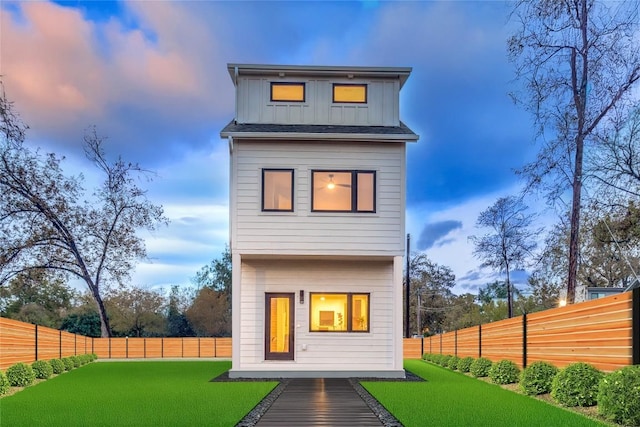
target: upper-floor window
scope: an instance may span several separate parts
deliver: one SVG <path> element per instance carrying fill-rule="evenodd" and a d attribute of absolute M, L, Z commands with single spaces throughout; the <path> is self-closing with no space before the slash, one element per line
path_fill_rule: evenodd
<path fill-rule="evenodd" d="M 335 83 L 337 84 L 333 84 L 333 103 L 367 103 L 367 84 L 339 84 Z"/>
<path fill-rule="evenodd" d="M 286 102 L 305 102 L 305 83 L 301 82 L 271 82 L 270 95 L 271 101 Z"/>
<path fill-rule="evenodd" d="M 375 212 L 375 179 L 376 175 L 375 171 L 314 171 L 312 173 L 312 211 L 345 212 Z"/>
<path fill-rule="evenodd" d="M 262 211 L 293 211 L 293 169 L 262 169 Z"/>

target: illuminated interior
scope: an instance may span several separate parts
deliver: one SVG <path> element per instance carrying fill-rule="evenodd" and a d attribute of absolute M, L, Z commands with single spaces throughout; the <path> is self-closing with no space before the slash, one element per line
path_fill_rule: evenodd
<path fill-rule="evenodd" d="M 270 303 L 270 329 L 269 351 L 272 353 L 289 353 L 289 330 L 290 332 L 289 305 L 290 300 L 287 296 L 283 298 L 271 298 Z"/>
<path fill-rule="evenodd" d="M 369 329 L 369 306 L 368 302 L 369 298 L 369 294 L 346 294 L 324 293 L 311 293 L 310 331 L 315 332 L 367 332 Z"/>
<path fill-rule="evenodd" d="M 305 101 L 305 87 L 304 83 L 271 83 L 271 101 L 278 101 L 301 102 Z"/>
<path fill-rule="evenodd" d="M 357 103 L 367 103 L 367 86 L 364 84 L 334 84 L 333 89 L 333 98 L 334 102 Z"/>
<path fill-rule="evenodd" d="M 288 170 L 286 171 L 263 170 L 263 210 L 275 210 L 292 211 L 292 181 L 293 171 Z"/>
<path fill-rule="evenodd" d="M 329 171 L 313 171 L 313 191 L 312 210 L 316 211 L 359 212 L 375 212 L 375 172 Z"/>

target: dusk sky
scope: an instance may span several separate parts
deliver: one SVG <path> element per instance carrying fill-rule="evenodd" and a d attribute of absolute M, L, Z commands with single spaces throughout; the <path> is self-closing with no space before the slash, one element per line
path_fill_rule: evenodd
<path fill-rule="evenodd" d="M 467 236 L 484 233 L 474 227 L 478 215 L 499 197 L 519 193 L 521 183 L 513 172 L 536 154 L 530 116 L 511 101 L 508 93 L 520 89 L 506 55 L 509 5 L 498 1 L 398 2 L 209 2 L 128 1 L 2 2 L 0 8 L 0 71 L 7 95 L 30 128 L 28 144 L 66 156 L 63 166 L 68 174 L 84 173 L 89 187 L 97 178 L 83 156 L 81 144 L 85 129 L 94 124 L 100 134 L 108 137 L 107 151 L 156 171 L 159 175 L 148 185 L 150 200 L 163 206 L 172 223 L 151 235 L 144 234 L 150 259 L 139 264 L 132 281 L 137 285 L 154 288 L 190 284 L 190 279 L 204 265 L 221 254 L 228 239 L 228 147 L 218 134 L 234 115 L 234 88 L 226 68 L 226 63 L 413 67 L 413 72 L 401 92 L 400 117 L 421 139 L 408 147 L 407 231 L 412 237 L 412 249 L 425 251 L 432 260 L 452 268 L 457 277 L 456 293 L 471 292 L 497 277 L 480 268 Z M 523 285 L 526 274 L 516 274 L 515 280 Z"/>

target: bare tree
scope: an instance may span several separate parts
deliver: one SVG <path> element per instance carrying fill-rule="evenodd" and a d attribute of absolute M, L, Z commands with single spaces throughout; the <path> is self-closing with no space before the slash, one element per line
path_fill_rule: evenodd
<path fill-rule="evenodd" d="M 598 146 L 590 155 L 591 173 L 605 190 L 611 190 L 624 196 L 635 198 L 640 197 L 640 106 L 610 131 L 598 138 Z M 615 199 L 619 201 L 620 197 L 616 195 Z"/>
<path fill-rule="evenodd" d="M 65 277 L 74 276 L 83 280 L 93 296 L 100 316 L 102 337 L 107 337 L 111 334 L 108 317 L 103 303 L 101 291 L 109 283 L 122 283 L 128 276 L 137 260 L 146 256 L 144 241 L 135 234 L 140 229 L 154 230 L 158 225 L 166 222 L 162 208 L 149 202 L 137 182 L 137 177 L 148 175 L 139 165 L 121 160 L 109 161 L 103 147 L 104 140 L 92 129 L 84 138 L 84 148 L 87 158 L 104 174 L 104 182 L 87 199 L 82 184 L 83 176 L 66 176 L 61 169 L 63 159 L 52 153 L 45 154 L 24 145 L 26 127 L 14 113 L 3 92 L 0 101 L 0 115 L 2 119 L 0 149 L 0 260 L 0 284 L 25 271 L 38 269 L 55 272 Z"/>
<path fill-rule="evenodd" d="M 513 312 L 512 296 L 513 292 L 510 277 L 511 271 L 523 267 L 537 245 L 535 239 L 541 230 L 529 229 L 536 215 L 526 213 L 528 207 L 514 196 L 499 198 L 495 203 L 479 215 L 476 226 L 480 228 L 489 228 L 493 231 L 482 236 L 470 236 L 470 240 L 475 244 L 474 255 L 483 260 L 482 266 L 496 268 L 501 272 L 505 272 L 507 295 L 508 315 L 511 319 Z"/>
<path fill-rule="evenodd" d="M 508 43 L 510 58 L 516 66 L 516 78 L 526 81 L 526 93 L 513 96 L 534 114 L 539 136 L 544 142 L 536 160 L 519 171 L 527 178 L 527 188 L 542 187 L 550 201 L 557 201 L 568 187 L 572 193 L 567 293 L 567 303 L 574 303 L 578 262 L 580 215 L 583 179 L 583 162 L 586 143 L 610 124 L 610 114 L 615 107 L 619 112 L 627 109 L 632 95 L 631 90 L 640 79 L 640 45 L 637 41 L 639 22 L 637 1 L 604 3 L 593 0 L 549 0 L 533 1 L 519 0 L 511 17 L 519 27 Z"/>

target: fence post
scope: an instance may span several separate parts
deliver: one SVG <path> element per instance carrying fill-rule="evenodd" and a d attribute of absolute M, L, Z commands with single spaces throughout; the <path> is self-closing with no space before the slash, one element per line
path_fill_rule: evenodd
<path fill-rule="evenodd" d="M 36 323 L 35 328 L 35 360 L 38 361 L 38 326 Z"/>
<path fill-rule="evenodd" d="M 454 334 L 454 356 L 458 357 L 457 356 L 458 348 L 458 331 L 459 330 L 455 329 Z"/>
<path fill-rule="evenodd" d="M 146 357 L 146 338 L 143 338 L 143 350 L 144 358 L 146 359 L 147 355 Z"/>
<path fill-rule="evenodd" d="M 523 369 L 527 367 L 527 313 L 523 313 L 523 348 L 522 363 Z"/>
<path fill-rule="evenodd" d="M 108 340 L 109 346 L 109 359 L 111 359 L 111 337 L 108 338 L 109 342 Z"/>
<path fill-rule="evenodd" d="M 161 358 L 164 358 L 164 338 L 161 338 Z"/>
<path fill-rule="evenodd" d="M 202 357 L 201 356 L 200 349 L 200 338 L 198 338 L 198 358 Z"/>
<path fill-rule="evenodd" d="M 128 359 L 128 336 L 126 336 L 125 345 L 125 358 Z"/>
<path fill-rule="evenodd" d="M 60 329 L 59 334 L 59 358 L 62 359 L 62 332 Z"/>
<path fill-rule="evenodd" d="M 214 355 L 214 357 L 217 357 L 217 351 L 216 338 L 213 338 Z"/>
<path fill-rule="evenodd" d="M 640 365 L 640 288 L 634 288 L 632 296 L 632 363 L 635 365 Z"/>
<path fill-rule="evenodd" d="M 422 356 L 423 354 L 424 356 L 424 337 L 421 337 L 421 358 Z"/>
<path fill-rule="evenodd" d="M 482 357 L 482 324 L 480 324 L 479 326 L 478 324 L 479 330 L 479 337 L 478 350 L 479 358 Z"/>

